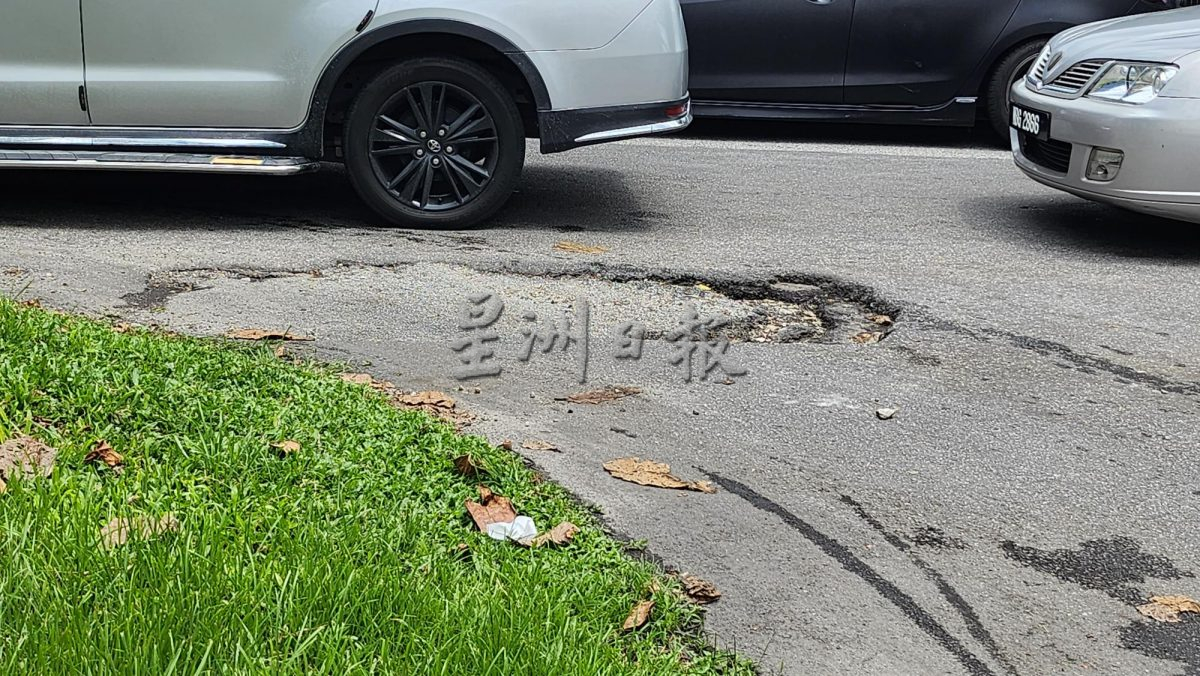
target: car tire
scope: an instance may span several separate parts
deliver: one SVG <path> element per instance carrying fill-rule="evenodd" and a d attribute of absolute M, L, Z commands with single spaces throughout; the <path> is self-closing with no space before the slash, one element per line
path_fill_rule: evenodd
<path fill-rule="evenodd" d="M 525 136 L 522 120 L 511 94 L 495 76 L 473 62 L 451 58 L 416 58 L 389 67 L 364 86 L 349 109 L 344 136 L 344 160 L 352 183 L 366 204 L 391 224 L 406 227 L 453 229 L 472 227 L 494 215 L 509 200 L 520 178 L 525 158 Z"/>
<path fill-rule="evenodd" d="M 1025 43 L 1010 51 L 994 68 L 985 92 L 988 119 L 995 132 L 1007 141 L 1009 137 L 1009 128 L 1011 117 L 1010 90 L 1017 80 L 1026 74 L 1047 42 L 1038 40 Z"/>

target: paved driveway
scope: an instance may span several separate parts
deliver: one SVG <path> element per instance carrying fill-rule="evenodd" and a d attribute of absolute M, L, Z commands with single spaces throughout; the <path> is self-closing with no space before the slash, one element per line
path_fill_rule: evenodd
<path fill-rule="evenodd" d="M 1155 593 L 1200 596 L 1198 520 L 1200 230 L 1092 205 L 1036 186 L 1018 174 L 1007 155 L 960 132 L 919 132 L 903 130 L 705 126 L 685 138 L 636 140 L 532 161 L 519 193 L 496 224 L 466 233 L 375 229 L 337 170 L 293 179 L 126 175 L 5 173 L 0 188 L 0 290 L 56 305 L 206 335 L 244 327 L 290 328 L 316 336 L 315 350 L 410 388 L 448 390 L 481 416 L 473 429 L 493 439 L 544 440 L 562 451 L 524 451 L 535 464 L 601 510 L 613 530 L 639 542 L 666 565 L 712 580 L 725 594 L 707 616 L 712 637 L 779 672 L 925 674 L 1200 673 L 1200 621 L 1161 625 L 1142 618 L 1134 608 Z M 493 346 L 501 376 L 465 383 L 453 379 L 460 316 L 473 293 L 505 301 Z M 601 464 L 625 455 L 668 462 L 683 479 L 714 481 L 717 494 L 645 488 L 608 477 Z M 731 343 L 703 381 L 704 346 L 668 340 L 689 309 L 730 318 Z M 588 386 L 578 385 L 580 344 L 522 357 L 525 330 L 544 338 L 582 303 L 589 308 Z M 639 387 L 642 393 L 605 405 L 572 404 L 562 397 L 606 384 Z M 629 321 L 646 326 L 641 359 L 616 359 L 619 327 Z M 696 346 L 690 384 L 677 358 Z"/>

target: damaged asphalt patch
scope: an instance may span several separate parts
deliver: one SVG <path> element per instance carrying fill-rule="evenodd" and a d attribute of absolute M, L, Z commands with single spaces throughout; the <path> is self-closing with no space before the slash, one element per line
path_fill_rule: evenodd
<path fill-rule="evenodd" d="M 831 279 L 794 277 L 757 279 L 660 272 L 594 265 L 550 268 L 525 265 L 485 269 L 447 263 L 418 263 L 375 265 L 347 262 L 322 270 L 267 270 L 252 268 L 190 269 L 153 273 L 144 290 L 123 296 L 126 306 L 136 311 L 163 308 L 174 296 L 193 291 L 208 291 L 217 286 L 228 292 L 230 282 L 255 283 L 287 279 L 309 288 L 314 278 L 337 277 L 343 282 L 372 275 L 379 281 L 365 286 L 373 290 L 392 287 L 404 298 L 426 295 L 435 311 L 428 319 L 449 327 L 470 294 L 485 291 L 499 295 L 504 301 L 551 311 L 549 319 L 582 298 L 592 304 L 593 317 L 612 322 L 633 320 L 647 324 L 646 340 L 661 340 L 691 304 L 703 315 L 716 315 L 730 320 L 722 332 L 732 342 L 783 343 L 810 342 L 845 342 L 866 334 L 875 336 L 870 342 L 879 342 L 893 330 L 901 311 L 866 288 Z M 406 303 L 409 310 L 420 311 L 416 303 Z"/>

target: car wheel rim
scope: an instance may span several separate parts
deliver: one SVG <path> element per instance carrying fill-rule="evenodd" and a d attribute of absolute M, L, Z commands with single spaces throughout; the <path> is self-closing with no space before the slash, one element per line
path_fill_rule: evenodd
<path fill-rule="evenodd" d="M 1011 92 L 1012 88 L 1020 79 L 1024 78 L 1029 71 L 1037 55 L 1034 55 L 1022 60 L 1015 69 L 1011 78 L 1005 91 L 1005 101 L 1007 109 L 1011 109 Z"/>
<path fill-rule="evenodd" d="M 381 106 L 374 119 L 369 141 L 370 160 L 377 178 L 391 196 L 406 206 L 427 212 L 447 211 L 463 206 L 480 195 L 490 183 L 494 174 L 499 153 L 498 135 L 493 118 L 481 101 L 463 88 L 448 83 L 431 81 L 414 84 L 402 89 Z"/>

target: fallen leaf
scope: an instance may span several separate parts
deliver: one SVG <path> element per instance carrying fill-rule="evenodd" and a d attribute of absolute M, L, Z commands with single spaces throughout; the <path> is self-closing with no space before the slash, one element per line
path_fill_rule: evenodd
<path fill-rule="evenodd" d="M 876 411 L 876 416 L 881 420 L 889 420 L 895 417 L 898 412 L 898 409 L 892 408 L 881 408 Z"/>
<path fill-rule="evenodd" d="M 127 334 L 132 332 L 134 328 L 131 324 L 123 322 L 119 322 L 113 325 L 113 332 L 120 334 Z"/>
<path fill-rule="evenodd" d="M 884 334 L 881 332 L 862 332 L 855 335 L 851 338 L 852 341 L 859 344 L 868 344 L 877 343 L 882 340 Z"/>
<path fill-rule="evenodd" d="M 1200 604 L 1187 596 L 1173 595 L 1155 596 L 1151 598 L 1149 603 L 1138 606 L 1137 609 L 1141 614 L 1159 622 L 1174 623 L 1181 622 L 1181 613 L 1200 613 Z"/>
<path fill-rule="evenodd" d="M 281 442 L 273 443 L 272 446 L 278 450 L 281 457 L 286 457 L 299 452 L 301 449 L 301 445 L 299 442 L 292 440 L 286 440 Z"/>
<path fill-rule="evenodd" d="M 462 455 L 454 459 L 454 465 L 457 472 L 461 475 L 467 477 L 476 477 L 480 472 L 480 467 L 470 455 Z"/>
<path fill-rule="evenodd" d="M 166 514 L 156 519 L 142 516 L 130 518 L 114 518 L 103 527 L 100 532 L 102 546 L 106 549 L 110 549 L 126 544 L 133 536 L 142 539 L 147 539 L 169 532 L 178 532 L 180 525 L 174 514 Z"/>
<path fill-rule="evenodd" d="M 703 283 L 698 283 L 694 285 L 696 289 L 703 292 L 711 292 L 712 288 L 708 285 Z"/>
<path fill-rule="evenodd" d="M 92 449 L 84 458 L 84 462 L 88 464 L 103 464 L 110 468 L 119 468 L 123 463 L 123 456 L 115 451 L 106 440 L 100 440 L 94 445 Z"/>
<path fill-rule="evenodd" d="M 409 394 L 402 394 L 394 392 L 394 387 L 389 383 L 374 382 L 371 386 L 389 394 L 394 405 L 402 408 L 420 410 L 460 427 L 470 422 L 474 418 L 471 414 L 457 409 L 457 403 L 454 399 L 439 391 L 428 391 Z"/>
<path fill-rule="evenodd" d="M 571 241 L 564 240 L 556 243 L 553 248 L 562 251 L 574 253 L 589 254 L 596 254 L 608 252 L 609 248 L 601 246 L 593 246 Z"/>
<path fill-rule="evenodd" d="M 286 330 L 282 331 L 250 328 L 246 329 L 231 330 L 224 335 L 232 339 L 251 341 L 282 340 L 285 341 L 311 341 L 315 338 L 292 333 Z"/>
<path fill-rule="evenodd" d="M 455 400 L 441 392 L 435 391 L 425 391 L 408 395 L 404 395 L 399 398 L 400 403 L 409 406 L 432 406 L 448 408 L 454 408 L 456 404 Z"/>
<path fill-rule="evenodd" d="M 479 486 L 480 503 L 469 499 L 465 502 L 466 508 L 477 526 L 481 532 L 487 532 L 489 526 L 496 523 L 510 523 L 514 521 L 517 515 L 509 499 L 495 494 L 485 486 Z"/>
<path fill-rule="evenodd" d="M 709 481 L 690 482 L 682 480 L 670 473 L 670 465 L 633 457 L 614 460 L 603 465 L 604 469 L 615 478 L 645 486 L 673 489 L 679 489 L 690 490 L 707 493 L 716 493 L 716 487 Z"/>
<path fill-rule="evenodd" d="M 360 385 L 371 385 L 374 383 L 374 379 L 371 375 L 363 373 L 341 373 L 341 379 L 345 382 Z"/>
<path fill-rule="evenodd" d="M 276 346 L 273 352 L 276 358 L 282 359 L 286 358 L 288 355 L 287 349 L 283 344 Z"/>
<path fill-rule="evenodd" d="M 694 602 L 702 605 L 714 602 L 721 598 L 721 594 L 712 583 L 695 576 L 688 574 L 681 574 L 678 577 L 683 586 L 685 594 Z"/>
<path fill-rule="evenodd" d="M 571 523 L 564 521 L 548 531 L 538 536 L 532 540 L 531 546 L 536 547 L 551 545 L 561 546 L 569 544 L 578 531 L 578 527 Z"/>
<path fill-rule="evenodd" d="M 25 308 L 42 308 L 43 305 L 40 299 L 29 299 L 18 303 L 19 306 Z"/>
<path fill-rule="evenodd" d="M 893 318 L 888 315 L 880 314 L 872 314 L 867 316 L 867 319 L 878 325 L 891 326 L 889 325 L 895 324 Z"/>
<path fill-rule="evenodd" d="M 523 442 L 522 447 L 527 450 L 535 451 L 552 452 L 561 453 L 561 449 L 556 446 L 555 445 L 545 441 L 533 439 L 530 439 Z"/>
<path fill-rule="evenodd" d="M 22 435 L 13 438 L 0 445 L 0 483 L 4 483 L 6 489 L 7 483 L 17 479 L 38 478 L 48 478 L 52 473 L 57 456 L 57 450 L 34 438 Z"/>
<path fill-rule="evenodd" d="M 642 393 L 641 389 L 636 387 L 616 386 L 610 386 L 605 388 L 572 394 L 566 397 L 566 401 L 579 404 L 600 404 L 620 399 Z"/>
<path fill-rule="evenodd" d="M 622 629 L 627 632 L 638 629 L 645 625 L 649 619 L 655 604 L 654 600 L 646 600 L 640 602 L 633 607 L 623 624 Z"/>
<path fill-rule="evenodd" d="M 7 489 L 7 483 L 2 479 L 0 479 L 0 494 L 6 493 Z"/>

